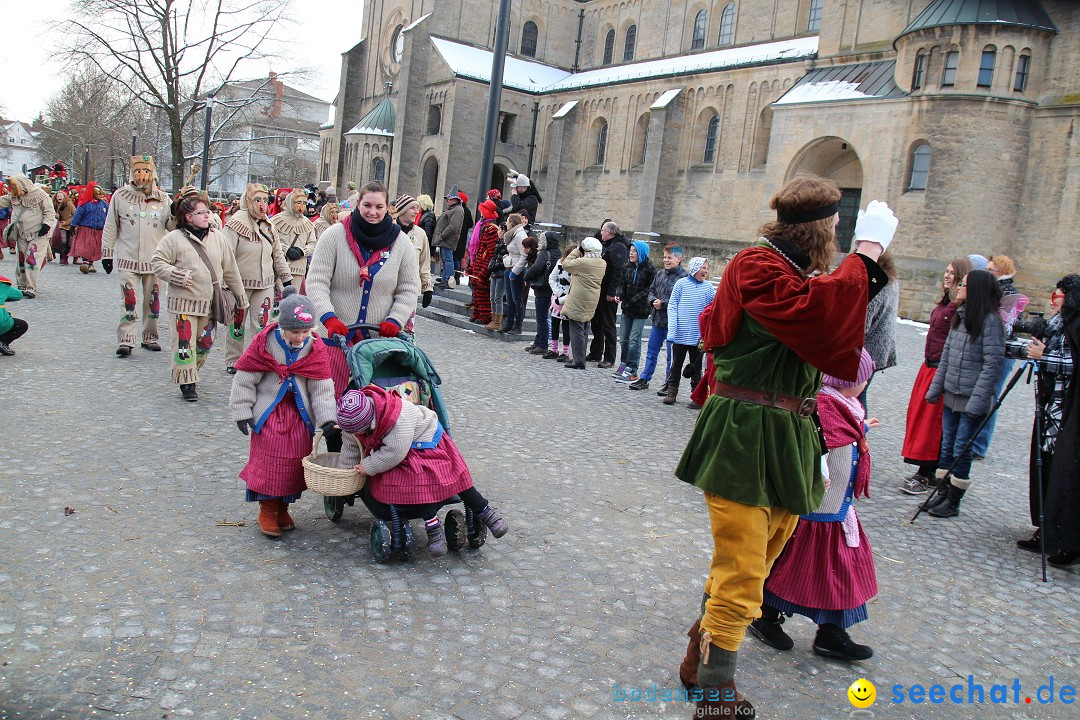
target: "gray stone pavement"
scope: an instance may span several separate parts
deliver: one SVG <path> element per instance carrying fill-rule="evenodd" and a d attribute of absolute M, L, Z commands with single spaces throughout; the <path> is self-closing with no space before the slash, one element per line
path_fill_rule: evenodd
<path fill-rule="evenodd" d="M 711 551 L 707 514 L 700 493 L 671 476 L 696 415 L 684 406 L 664 407 L 653 392 L 630 392 L 604 371 L 570 372 L 511 346 L 421 319 L 418 339 L 443 375 L 453 432 L 481 490 L 508 515 L 512 532 L 477 551 L 379 566 L 369 556 L 367 511 L 349 507 L 339 525 L 324 518 L 320 496 L 308 492 L 295 513 L 299 529 L 276 542 L 261 536 L 237 475 L 248 445 L 225 413 L 229 383 L 220 346 L 210 355 L 197 405 L 184 403 L 168 380 L 168 353 L 114 357 L 117 278 L 51 265 L 43 272 L 41 298 L 9 306 L 32 325 L 13 358 L 0 358 L 6 450 L 0 459 L 0 719 L 103 718 L 291 719 L 296 718 L 584 718 L 689 717 L 686 702 L 614 702 L 613 688 L 675 688 L 688 628 L 698 605 Z M 875 460 L 871 497 L 857 506 L 876 554 L 880 594 L 852 636 L 875 647 L 874 658 L 857 666 L 826 660 L 809 651 L 815 628 L 799 617 L 785 625 L 797 646 L 782 654 L 749 638 L 740 655 L 739 684 L 765 718 L 840 718 L 852 712 L 845 689 L 861 676 L 878 685 L 875 716 L 891 718 L 1080 717 L 1077 707 L 1022 703 L 1054 675 L 1055 688 L 1078 684 L 1077 572 L 1051 568 L 1049 584 L 1039 582 L 1038 556 L 1015 549 L 1012 541 L 1028 534 L 1025 471 L 1033 392 L 1023 385 L 1007 399 L 989 459 L 978 464 L 959 519 L 908 521 L 916 502 L 895 490 L 908 471 L 899 458 L 904 412 L 924 341 L 916 327 L 898 327 L 900 366 L 879 376 L 870 389 L 871 410 L 883 423 L 871 438 Z M 968 674 L 985 687 L 1022 681 L 1020 705 L 895 705 L 889 701 L 892 685 L 967 683 Z M 0 273 L 14 274 L 5 256 Z"/>

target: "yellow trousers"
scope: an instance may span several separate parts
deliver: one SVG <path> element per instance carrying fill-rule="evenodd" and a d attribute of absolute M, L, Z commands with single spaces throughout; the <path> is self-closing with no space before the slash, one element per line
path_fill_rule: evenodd
<path fill-rule="evenodd" d="M 773 564 L 795 529 L 799 517 L 780 507 L 761 507 L 748 505 L 707 493 L 705 499 L 708 506 L 714 542 L 714 552 L 705 589 L 707 596 L 701 630 L 712 634 L 712 643 L 725 650 L 737 651 L 745 636 L 747 626 L 759 616 L 763 597 L 763 584 Z"/>

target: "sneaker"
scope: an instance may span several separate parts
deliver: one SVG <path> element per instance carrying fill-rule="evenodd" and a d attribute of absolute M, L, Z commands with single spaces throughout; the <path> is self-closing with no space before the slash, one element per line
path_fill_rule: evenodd
<path fill-rule="evenodd" d="M 900 489 L 904 493 L 911 495 L 923 495 L 927 494 L 929 490 L 929 486 L 925 478 L 917 472 L 904 481 Z"/>
<path fill-rule="evenodd" d="M 629 383 L 636 379 L 636 376 L 629 371 L 624 369 L 622 372 L 614 376 L 615 381 L 618 383 Z"/>
<path fill-rule="evenodd" d="M 237 371 L 234 367 L 230 366 L 225 369 L 225 370 L 227 374 L 234 375 L 238 372 Z"/>
<path fill-rule="evenodd" d="M 495 538 L 500 538 L 506 534 L 508 530 L 508 526 L 506 522 L 496 509 L 489 505 L 477 516 L 479 520 L 485 524 Z"/>
<path fill-rule="evenodd" d="M 425 523 L 425 527 L 428 540 L 427 549 L 431 557 L 439 557 L 447 554 L 448 548 L 444 525 L 436 518 L 436 525 L 432 526 Z"/>
<path fill-rule="evenodd" d="M 558 353 L 554 351 L 549 350 L 543 354 L 542 359 L 557 359 L 560 357 Z"/>
<path fill-rule="evenodd" d="M 649 381 L 640 378 L 630 384 L 628 388 L 635 390 L 641 390 L 649 388 Z"/>
<path fill-rule="evenodd" d="M 7 356 L 14 356 L 15 354 L 14 350 L 12 350 L 8 344 L 0 341 L 0 355 Z"/>
<path fill-rule="evenodd" d="M 754 619 L 749 628 L 753 635 L 769 646 L 782 651 L 791 650 L 794 646 L 794 640 L 781 628 L 785 618 L 781 616 L 776 620 L 767 620 L 763 618 Z"/>
<path fill-rule="evenodd" d="M 625 363 L 620 363 L 614 373 L 613 371 L 612 377 L 616 379 L 622 375 L 626 369 Z"/>
<path fill-rule="evenodd" d="M 657 392 L 657 396 L 666 396 L 668 392 L 669 385 L 665 382 L 661 389 Z"/>
<path fill-rule="evenodd" d="M 614 367 L 614 362 L 602 361 L 596 366 L 600 369 L 609 369 Z"/>

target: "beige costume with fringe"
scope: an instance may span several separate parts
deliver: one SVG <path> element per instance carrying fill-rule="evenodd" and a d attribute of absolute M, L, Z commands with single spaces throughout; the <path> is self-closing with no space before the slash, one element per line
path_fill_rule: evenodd
<path fill-rule="evenodd" d="M 317 239 L 313 223 L 304 215 L 294 213 L 293 208 L 294 197 L 299 195 L 306 198 L 304 191 L 294 191 L 287 196 L 284 210 L 275 215 L 270 221 L 275 236 L 284 256 L 293 247 L 298 247 L 304 252 L 304 256 L 296 260 L 286 260 L 292 275 L 293 284 L 299 292 L 307 267 L 308 259 L 314 250 Z"/>
<path fill-rule="evenodd" d="M 13 194 L 0 197 L 0 207 L 12 207 L 12 218 L 4 234 L 8 239 L 14 239 L 17 250 L 16 284 L 19 290 L 27 291 L 36 295 L 38 291 L 38 274 L 51 257 L 50 233 L 39 235 L 41 227 L 52 229 L 57 221 L 53 204 L 47 193 L 23 175 L 12 175 L 7 180 L 9 186 L 17 186 L 20 194 L 17 198 Z"/>

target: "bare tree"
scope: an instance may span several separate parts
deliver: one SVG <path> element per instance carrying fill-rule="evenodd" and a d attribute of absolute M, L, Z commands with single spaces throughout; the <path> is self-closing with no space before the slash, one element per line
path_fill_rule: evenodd
<path fill-rule="evenodd" d="M 288 2 L 267 3 L 248 0 L 122 0 L 76 0 L 76 14 L 68 23 L 70 41 L 66 49 L 71 60 L 88 62 L 128 91 L 138 102 L 165 115 L 169 132 L 170 172 L 173 187 L 179 187 L 185 176 L 185 130 L 191 122 L 200 120 L 205 98 L 215 94 L 227 83 L 235 82 L 248 64 L 270 57 L 269 49 L 274 43 L 273 32 L 282 30 L 287 20 Z"/>

